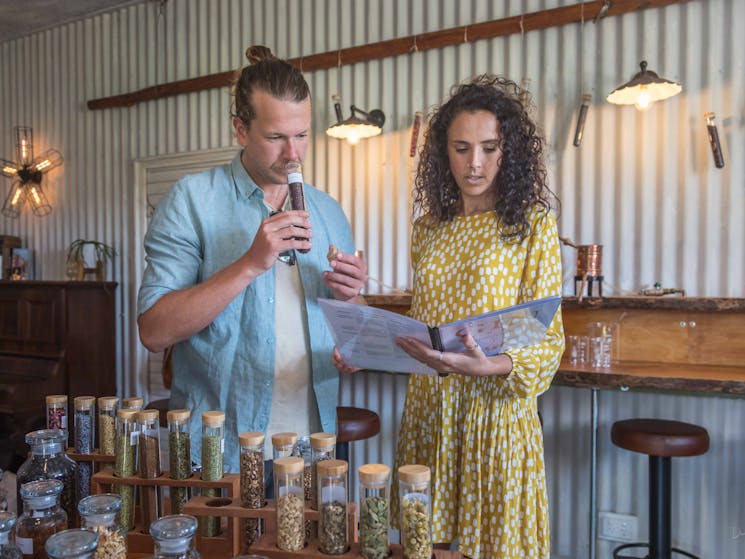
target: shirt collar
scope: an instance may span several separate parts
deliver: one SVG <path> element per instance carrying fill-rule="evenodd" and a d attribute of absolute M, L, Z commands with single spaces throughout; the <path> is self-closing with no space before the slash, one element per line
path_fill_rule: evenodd
<path fill-rule="evenodd" d="M 249 198 L 257 192 L 255 191 L 260 191 L 263 197 L 263 192 L 247 172 L 241 161 L 242 150 L 236 154 L 231 163 L 231 169 L 234 183 L 238 193 L 248 198 Z"/>

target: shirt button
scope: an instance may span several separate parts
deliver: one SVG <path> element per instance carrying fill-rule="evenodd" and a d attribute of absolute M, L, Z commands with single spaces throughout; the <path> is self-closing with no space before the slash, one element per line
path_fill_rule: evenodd
<path fill-rule="evenodd" d="M 269 299 L 268 297 L 268 303 L 272 304 L 274 303 L 274 299 L 270 297 Z"/>
<path fill-rule="evenodd" d="M 272 342 L 271 338 L 266 338 L 265 340 L 267 344 L 271 344 L 271 340 Z"/>

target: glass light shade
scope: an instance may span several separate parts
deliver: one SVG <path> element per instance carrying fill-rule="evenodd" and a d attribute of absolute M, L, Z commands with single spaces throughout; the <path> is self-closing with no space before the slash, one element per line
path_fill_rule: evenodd
<path fill-rule="evenodd" d="M 42 217 L 51 213 L 52 209 L 43 191 L 41 184 L 30 183 L 26 185 L 28 191 L 27 196 L 31 205 L 33 213 L 37 216 Z"/>
<path fill-rule="evenodd" d="M 644 110 L 648 108 L 655 102 L 674 96 L 682 91 L 682 84 L 659 77 L 655 72 L 647 70 L 647 62 L 643 60 L 640 64 L 641 70 L 628 82 L 617 88 L 607 96 L 607 101 L 614 104 L 625 105 L 635 105 L 637 109 Z"/>
<path fill-rule="evenodd" d="M 19 126 L 15 127 L 16 133 L 16 145 L 18 162 L 22 165 L 30 165 L 33 159 L 33 135 L 31 127 Z"/>
<path fill-rule="evenodd" d="M 7 177 L 14 178 L 17 174 L 21 167 L 17 164 L 8 160 L 0 158 L 0 172 Z"/>
<path fill-rule="evenodd" d="M 44 173 L 61 165 L 64 161 L 61 153 L 55 149 L 50 149 L 44 154 L 36 158 L 31 165 L 32 170 L 42 172 Z"/>
<path fill-rule="evenodd" d="M 352 116 L 342 122 L 341 119 L 341 110 L 337 102 L 335 108 L 338 122 L 326 129 L 327 135 L 339 139 L 345 139 L 351 144 L 356 144 L 361 139 L 369 138 L 381 134 L 383 125 L 385 121 L 385 116 L 383 112 L 377 109 L 370 111 L 369 113 L 362 110 L 353 105 L 351 106 Z M 362 114 L 364 119 L 357 117 L 356 113 Z"/>
<path fill-rule="evenodd" d="M 20 214 L 21 209 L 26 198 L 26 192 L 25 185 L 19 180 L 14 181 L 2 208 L 2 214 L 10 218 L 18 218 Z"/>

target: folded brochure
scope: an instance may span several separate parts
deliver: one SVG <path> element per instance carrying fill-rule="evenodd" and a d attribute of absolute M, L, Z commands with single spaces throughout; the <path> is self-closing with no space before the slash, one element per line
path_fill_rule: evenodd
<path fill-rule="evenodd" d="M 374 307 L 321 298 L 318 301 L 328 323 L 338 349 L 347 364 L 361 368 L 397 372 L 433 374 L 434 370 L 411 357 L 398 347 L 394 341 L 399 337 L 412 337 L 439 351 L 464 352 L 464 347 L 459 332 L 466 328 L 488 356 L 495 355 L 506 350 L 533 345 L 542 340 L 562 300 L 561 296 L 552 296 L 433 327 L 404 315 Z"/>

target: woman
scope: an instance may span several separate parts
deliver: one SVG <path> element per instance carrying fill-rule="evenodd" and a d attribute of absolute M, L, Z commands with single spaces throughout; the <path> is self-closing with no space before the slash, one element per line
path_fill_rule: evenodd
<path fill-rule="evenodd" d="M 420 159 L 415 185 L 415 206 L 424 213 L 413 225 L 411 256 L 414 282 L 410 316 L 432 326 L 561 293 L 561 259 L 555 220 L 550 211 L 551 191 L 547 188 L 543 154 L 544 143 L 521 101 L 516 83 L 490 75 L 483 75 L 454 88 L 450 99 L 433 112 Z M 468 332 L 463 334 L 464 351 L 441 353 L 411 338 L 399 338 L 398 345 L 413 357 L 445 375 L 411 375 L 396 453 L 396 465 L 423 464 L 432 468 L 433 542 L 458 542 L 458 550 L 469 558 L 549 558 L 549 533 L 542 436 L 535 398 L 549 387 L 564 349 L 561 315 L 557 312 L 542 343 L 487 357 Z M 351 371 L 335 353 L 335 362 L 342 372 Z M 395 483 L 392 518 L 398 519 Z"/>

